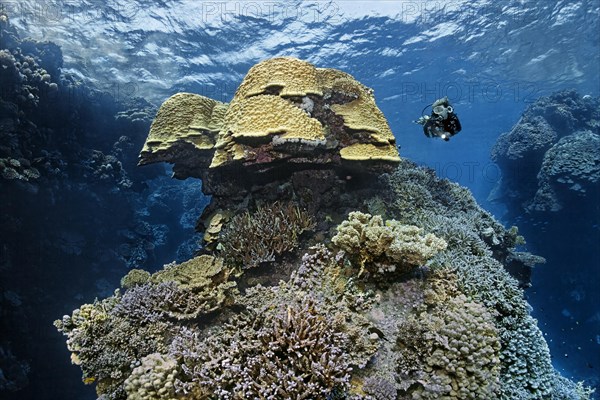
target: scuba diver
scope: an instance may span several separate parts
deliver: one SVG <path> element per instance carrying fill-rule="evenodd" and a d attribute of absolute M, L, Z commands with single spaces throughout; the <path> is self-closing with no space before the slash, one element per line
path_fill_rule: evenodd
<path fill-rule="evenodd" d="M 423 109 L 421 117 L 417 120 L 412 122 L 423 125 L 423 132 L 428 137 L 438 137 L 446 141 L 448 141 L 450 137 L 461 131 L 461 125 L 459 120 L 448 100 L 447 96 L 437 100 L 432 104 L 427 106 Z M 423 113 L 430 105 L 432 108 L 431 116 L 423 115 Z"/>

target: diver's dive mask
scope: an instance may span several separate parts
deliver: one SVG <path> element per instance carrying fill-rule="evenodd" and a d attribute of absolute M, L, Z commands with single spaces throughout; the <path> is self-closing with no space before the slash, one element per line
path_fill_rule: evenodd
<path fill-rule="evenodd" d="M 443 119 L 447 119 L 448 114 L 453 112 L 453 110 L 452 106 L 438 105 L 434 107 L 433 108 L 433 113 L 434 113 L 439 116 Z"/>

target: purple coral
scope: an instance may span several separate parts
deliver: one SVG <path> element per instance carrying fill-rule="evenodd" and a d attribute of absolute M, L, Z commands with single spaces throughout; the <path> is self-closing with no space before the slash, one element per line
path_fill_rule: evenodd
<path fill-rule="evenodd" d="M 286 398 L 324 398 L 335 388 L 347 389 L 349 383 L 350 361 L 343 349 L 348 345 L 348 336 L 339 330 L 335 321 L 330 317 L 321 313 L 313 299 L 305 299 L 301 305 L 281 308 L 277 314 L 269 316 L 246 314 L 236 316 L 224 330 L 211 332 L 216 336 L 207 336 L 201 339 L 199 334 L 189 330 L 182 331 L 171 347 L 171 354 L 182 361 L 182 369 L 187 376 L 187 381 L 178 381 L 176 385 L 180 393 L 188 393 L 203 387 L 221 399 L 236 399 L 259 398 L 271 399 Z"/>
<path fill-rule="evenodd" d="M 166 312 L 165 307 L 169 298 L 172 298 L 174 293 L 178 290 L 175 282 L 164 282 L 157 284 L 148 283 L 130 288 L 123 296 L 120 303 L 115 307 L 114 311 L 117 315 L 121 315 L 131 319 L 138 320 L 142 322 L 155 322 L 164 318 Z"/>
<path fill-rule="evenodd" d="M 172 281 L 156 283 L 148 283 L 130 288 L 123 296 L 120 303 L 116 306 L 114 312 L 119 315 L 145 323 L 158 321 L 171 318 L 181 320 L 195 319 L 201 315 L 214 311 L 226 302 L 227 297 L 219 292 L 220 288 L 203 292 L 181 287 Z"/>
<path fill-rule="evenodd" d="M 386 379 L 379 377 L 369 377 L 365 379 L 363 385 L 363 389 L 366 393 L 371 395 L 377 400 L 397 400 L 397 391 L 394 383 Z"/>

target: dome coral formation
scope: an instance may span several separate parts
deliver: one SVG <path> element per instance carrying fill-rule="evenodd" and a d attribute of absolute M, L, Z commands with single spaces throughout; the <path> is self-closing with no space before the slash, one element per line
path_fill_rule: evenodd
<path fill-rule="evenodd" d="M 193 171 L 178 171 L 179 165 L 189 163 L 191 158 L 183 149 L 184 144 L 190 145 L 189 151 L 215 150 L 209 168 L 219 168 L 237 161 L 247 166 L 290 159 L 311 164 L 339 163 L 340 151 L 355 144 L 372 145 L 368 148 L 357 147 L 351 154 L 370 150 L 369 159 L 393 164 L 399 161 L 395 140 L 383 115 L 376 105 L 371 91 L 349 75 L 335 70 L 316 68 L 311 63 L 288 57 L 265 60 L 251 68 L 232 100 L 228 105 L 198 95 L 179 93 L 164 102 L 156 118 L 141 156 L 141 164 L 159 161 L 174 162 L 177 176 L 184 178 L 189 175 L 202 176 L 205 165 L 199 162 Z M 213 137 L 218 130 L 216 142 Z M 322 151 L 314 152 L 317 147 Z"/>
<path fill-rule="evenodd" d="M 600 194 L 600 134 L 587 130 L 573 133 L 562 138 L 545 153 L 538 176 L 539 187 L 529 208 L 536 211 L 552 211 L 557 212 L 573 203 L 577 203 L 586 198 L 597 199 Z"/>
<path fill-rule="evenodd" d="M 479 207 L 467 190 L 399 158 L 390 129 L 374 102 L 372 92 L 342 71 L 318 68 L 290 57 L 264 61 L 251 69 L 228 107 L 187 93 L 174 96 L 160 108 L 141 156 L 143 164 L 161 160 L 174 163 L 176 177 L 202 177 L 205 191 L 214 195 L 198 224 L 207 242 L 200 256 L 152 274 L 133 269 L 122 281 L 123 289 L 107 299 L 86 305 L 54 324 L 68 337 L 67 346 L 84 372 L 84 383 L 95 383 L 100 397 L 113 400 L 198 399 L 442 399 L 558 400 L 563 393 L 576 393 L 577 386 L 554 372 L 547 347 L 518 282 L 505 268 L 509 265 L 542 260 L 514 248 L 522 239 L 515 228 L 507 229 Z"/>
<path fill-rule="evenodd" d="M 340 71 L 318 68 L 307 62 L 289 57 L 282 57 L 263 61 L 250 69 L 230 103 L 225 104 L 197 95 L 186 93 L 176 94 L 164 103 L 158 113 L 140 158 L 141 165 L 164 160 L 174 164 L 175 177 L 184 178 L 190 176 L 201 177 L 206 183 L 211 181 L 208 177 L 220 171 L 229 171 L 239 164 L 251 171 L 267 171 L 287 169 L 306 169 L 321 165 L 333 165 L 342 168 L 356 160 L 372 160 L 365 168 L 389 170 L 399 162 L 395 139 L 383 115 L 375 103 L 372 91 L 356 81 L 353 77 Z M 246 178 L 245 169 L 237 170 Z M 206 192 L 213 192 L 209 186 Z"/>
<path fill-rule="evenodd" d="M 398 372 L 402 378 L 403 392 L 412 394 L 412 398 L 431 399 L 442 397 L 450 399 L 478 399 L 498 397 L 500 386 L 500 341 L 490 313 L 480 304 L 470 301 L 463 295 L 449 297 L 445 303 L 438 298 L 426 298 L 423 306 L 428 311 L 416 313 L 400 324 L 397 344 L 399 351 Z"/>

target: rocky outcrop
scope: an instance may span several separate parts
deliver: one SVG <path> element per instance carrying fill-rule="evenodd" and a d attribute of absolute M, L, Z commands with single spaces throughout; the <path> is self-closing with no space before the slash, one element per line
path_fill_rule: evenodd
<path fill-rule="evenodd" d="M 490 199 L 501 201 L 507 204 L 511 215 L 529 213 L 533 216 L 545 213 L 585 214 L 585 218 L 589 217 L 597 219 L 598 214 L 592 204 L 600 191 L 598 159 L 600 152 L 598 143 L 600 139 L 600 99 L 587 96 L 582 97 L 574 91 L 562 91 L 539 99 L 527 108 L 520 119 L 509 132 L 501 134 L 492 150 L 492 160 L 498 164 L 502 172 L 502 178 L 490 195 Z"/>

